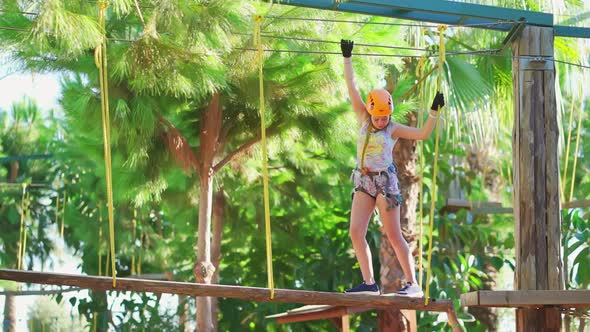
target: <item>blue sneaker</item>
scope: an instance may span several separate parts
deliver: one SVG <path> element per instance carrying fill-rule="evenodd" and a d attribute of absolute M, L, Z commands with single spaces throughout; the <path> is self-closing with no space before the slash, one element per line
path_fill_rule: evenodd
<path fill-rule="evenodd" d="M 348 289 L 345 290 L 345 293 L 350 294 L 359 294 L 376 295 L 380 295 L 380 291 L 378 285 L 375 283 L 371 285 L 367 285 L 364 281 L 361 284 L 355 287 Z"/>

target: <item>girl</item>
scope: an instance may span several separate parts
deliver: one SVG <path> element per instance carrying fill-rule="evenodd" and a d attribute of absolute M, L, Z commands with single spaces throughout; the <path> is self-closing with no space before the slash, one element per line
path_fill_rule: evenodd
<path fill-rule="evenodd" d="M 393 161 L 393 148 L 399 138 L 414 140 L 426 139 L 431 135 L 438 115 L 438 110 L 444 106 L 444 96 L 438 92 L 434 99 L 429 117 L 422 128 L 409 127 L 392 121 L 390 116 L 394 108 L 391 95 L 385 89 L 375 89 L 369 93 L 366 105 L 362 100 L 356 86 L 351 60 L 353 41 L 341 40 L 341 48 L 344 59 L 345 77 L 350 99 L 358 120 L 359 130 L 357 142 L 357 168 L 353 171 L 352 178 L 354 185 L 354 191 L 351 212 L 350 235 L 354 249 L 364 280 L 360 285 L 345 291 L 346 293 L 379 295 L 380 291 L 374 279 L 371 252 L 366 239 L 367 230 L 371 215 L 376 206 L 379 211 L 385 231 L 399 261 L 407 281 L 406 285 L 396 292 L 398 296 L 423 297 L 423 293 L 415 278 L 415 264 L 407 243 L 402 235 L 400 223 L 400 205 L 402 201 L 396 167 Z"/>

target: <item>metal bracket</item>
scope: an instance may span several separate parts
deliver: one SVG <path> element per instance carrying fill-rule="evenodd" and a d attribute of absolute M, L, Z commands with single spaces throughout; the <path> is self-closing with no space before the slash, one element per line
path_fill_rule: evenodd
<path fill-rule="evenodd" d="M 545 71 L 545 70 L 549 71 L 554 70 L 554 61 L 553 57 L 547 56 L 524 56 L 526 57 L 521 57 L 519 63 L 519 67 L 521 71 L 528 70 L 538 70 Z"/>
<path fill-rule="evenodd" d="M 522 18 L 514 25 L 506 36 L 502 43 L 501 51 L 500 52 L 504 51 L 511 43 L 516 37 L 520 36 L 521 33 L 525 26 L 526 22 L 525 18 Z"/>

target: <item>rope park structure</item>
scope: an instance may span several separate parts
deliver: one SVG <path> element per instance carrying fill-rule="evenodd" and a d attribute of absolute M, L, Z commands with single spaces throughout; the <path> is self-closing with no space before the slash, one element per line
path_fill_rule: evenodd
<path fill-rule="evenodd" d="M 515 116 L 513 144 L 515 238 L 516 242 L 516 289 L 512 291 L 480 291 L 461 295 L 461 305 L 468 306 L 508 307 L 517 309 L 516 331 L 559 331 L 561 327 L 561 311 L 568 308 L 590 307 L 590 290 L 563 291 L 563 275 L 560 257 L 560 209 L 559 166 L 557 155 L 558 129 L 556 123 L 555 74 L 553 36 L 580 38 L 590 38 L 590 29 L 553 25 L 553 14 L 446 1 L 398 1 L 376 0 L 343 1 L 327 0 L 280 1 L 280 4 L 437 23 L 436 27 L 440 34 L 440 46 L 437 55 L 355 54 L 361 56 L 391 56 L 425 58 L 438 57 L 438 63 L 410 89 L 418 87 L 427 76 L 438 70 L 437 85 L 440 89 L 445 56 L 464 55 L 496 55 L 500 49 L 465 52 L 445 52 L 443 31 L 450 27 L 468 27 L 508 32 L 503 45 L 512 48 Z M 257 52 L 259 69 L 264 201 L 267 258 L 268 288 L 262 288 L 117 278 L 114 247 L 114 217 L 110 146 L 110 124 L 106 53 L 107 41 L 106 35 L 95 51 L 95 61 L 99 72 L 103 123 L 104 155 L 106 170 L 112 277 L 99 277 L 0 269 L 0 279 L 20 282 L 70 286 L 98 290 L 168 293 L 191 296 L 223 297 L 262 302 L 283 302 L 316 305 L 350 306 L 377 309 L 398 309 L 448 312 L 451 326 L 457 328 L 451 299 L 429 299 L 429 286 L 434 210 L 435 201 L 431 200 L 430 227 L 425 298 L 421 299 L 391 296 L 354 295 L 336 293 L 275 289 L 273 280 L 270 213 L 268 182 L 262 58 L 263 52 L 299 52 L 337 54 L 341 53 L 289 50 L 268 50 L 262 48 L 262 38 L 286 38 L 262 34 L 260 23 L 266 18 L 255 16 L 255 48 L 244 49 Z M 437 161 L 440 128 L 437 120 L 435 143 L 435 156 L 432 191 L 436 194 Z M 99 24 L 104 28 L 107 5 L 99 1 Z M 329 41 L 299 39 L 307 41 L 336 43 Z M 280 17 L 270 17 L 266 19 L 297 19 Z"/>

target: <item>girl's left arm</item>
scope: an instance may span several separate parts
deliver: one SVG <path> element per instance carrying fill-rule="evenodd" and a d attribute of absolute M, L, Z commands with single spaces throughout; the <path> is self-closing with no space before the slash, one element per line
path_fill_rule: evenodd
<path fill-rule="evenodd" d="M 401 138 L 413 140 L 423 140 L 428 138 L 431 134 L 434 128 L 438 116 L 437 114 L 438 112 L 431 111 L 431 112 L 423 126 L 419 128 L 412 127 L 400 124 L 397 125 L 392 133 L 393 138 Z"/>
<path fill-rule="evenodd" d="M 444 97 L 442 93 L 438 92 L 437 93 L 432 104 L 430 113 L 425 123 L 421 128 L 417 128 L 398 124 L 395 129 L 392 133 L 392 137 L 402 138 L 414 140 L 423 140 L 428 138 L 431 134 L 433 130 L 437 120 L 438 116 L 438 112 L 444 105 Z"/>

